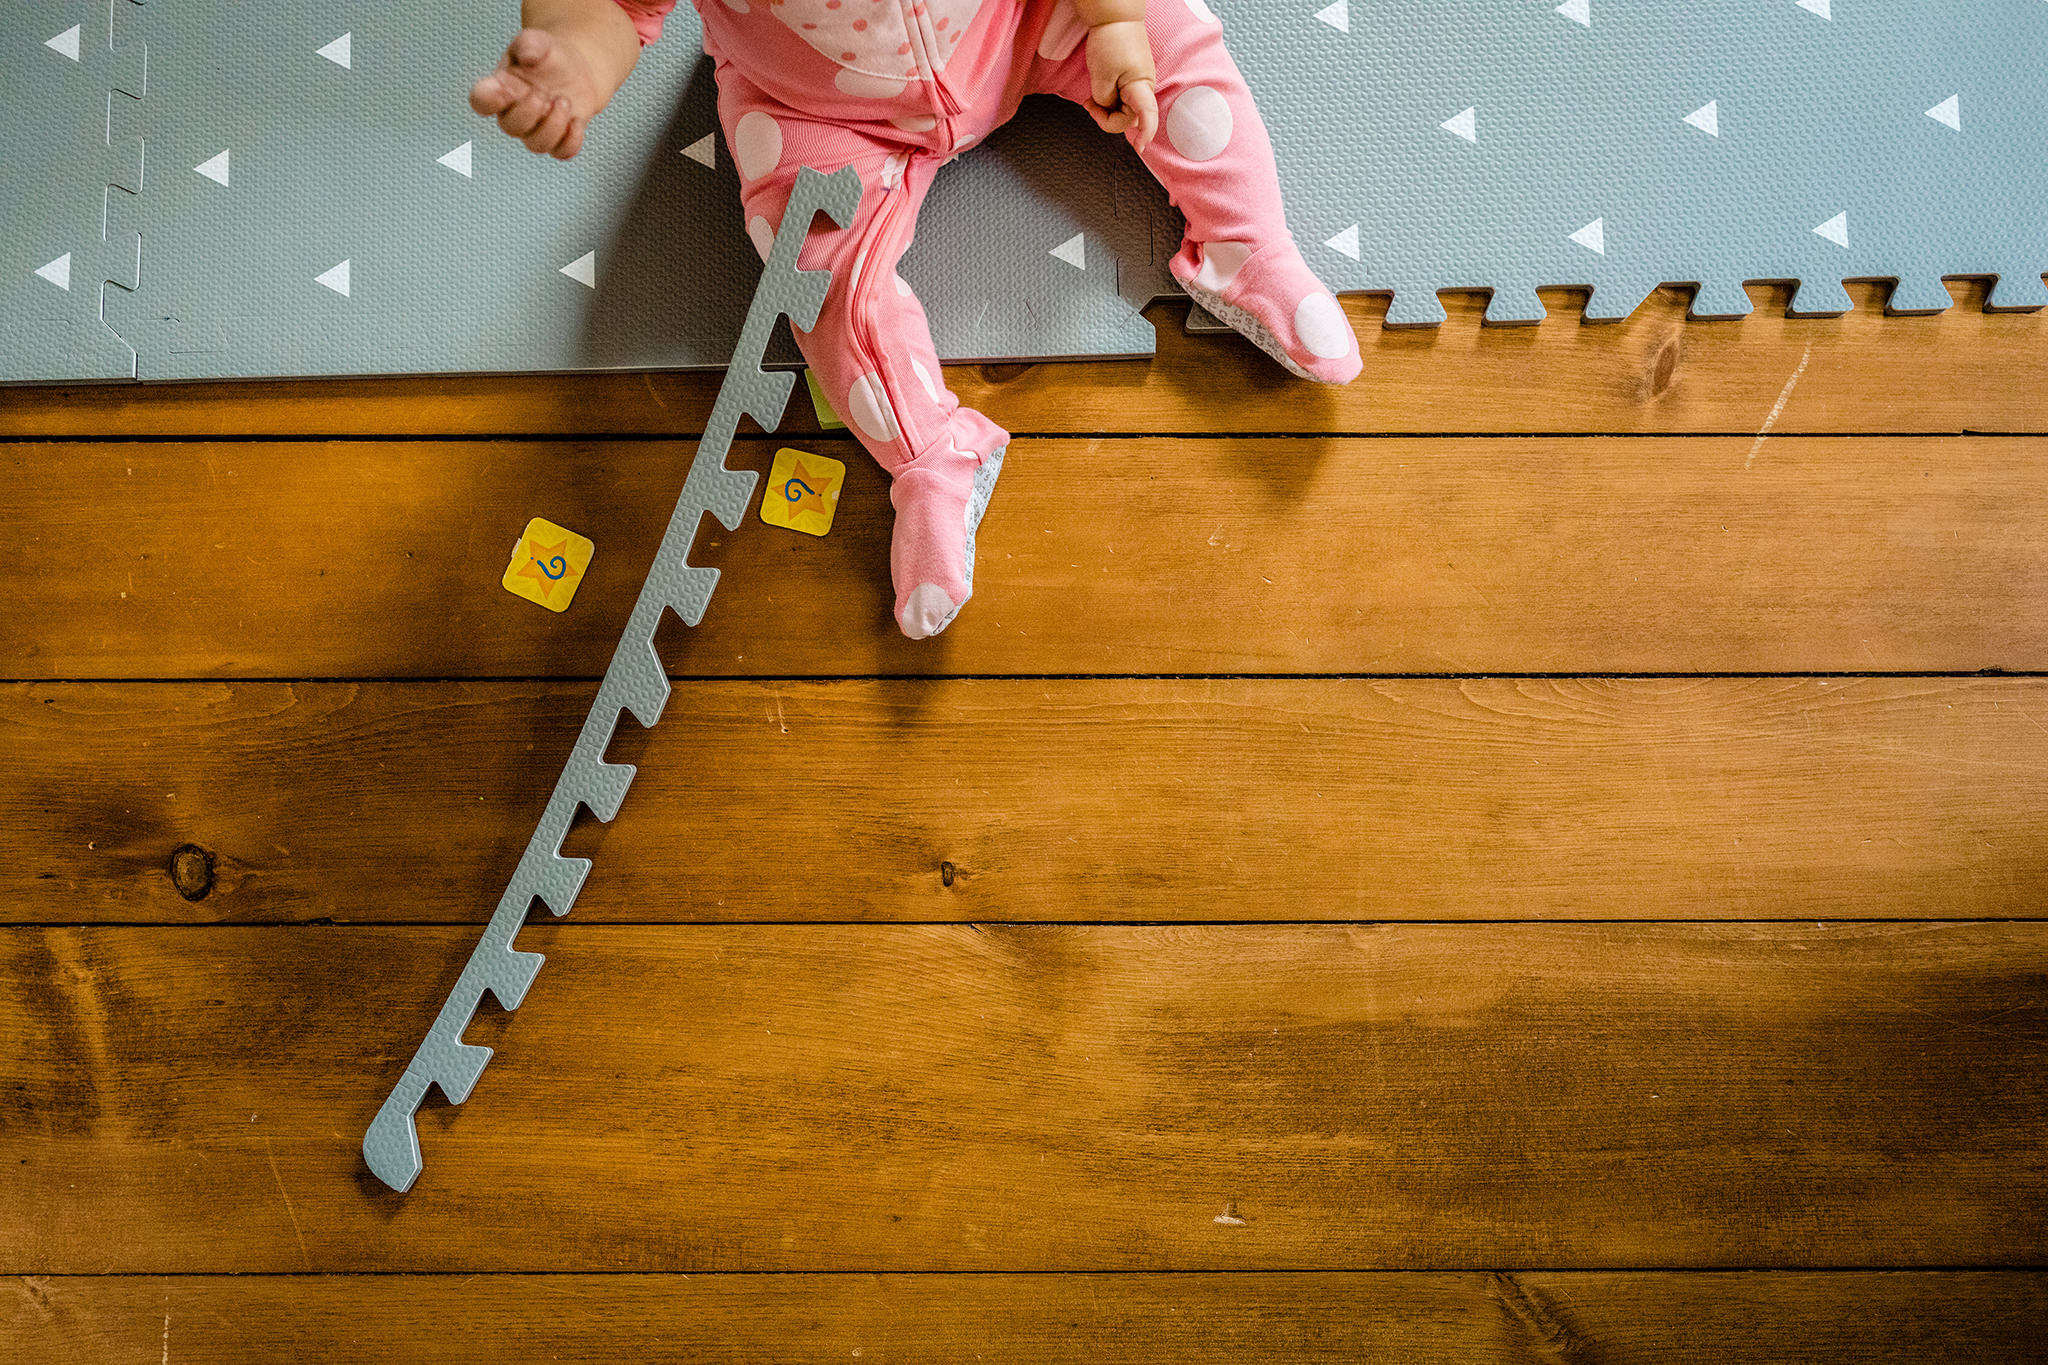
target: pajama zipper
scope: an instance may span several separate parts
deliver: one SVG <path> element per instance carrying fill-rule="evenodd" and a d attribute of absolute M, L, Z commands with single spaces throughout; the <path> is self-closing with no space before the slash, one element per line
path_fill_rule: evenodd
<path fill-rule="evenodd" d="M 914 57 L 930 86 L 935 115 L 940 119 L 945 135 L 946 150 L 951 150 L 957 142 L 955 122 L 964 109 L 945 81 L 935 58 L 936 44 L 923 26 L 929 14 L 922 4 L 899 2 L 906 30 L 907 41 L 911 44 Z"/>
<path fill-rule="evenodd" d="M 892 477 L 912 456 L 909 434 L 903 426 L 901 414 L 894 401 L 876 342 L 872 302 L 875 292 L 868 287 L 879 260 L 892 246 L 901 206 L 910 201 L 907 182 L 909 171 L 906 161 L 901 192 L 887 192 L 874 218 L 880 225 L 874 245 L 848 287 L 849 331 L 861 354 L 862 373 L 872 375 L 880 389 L 878 398 L 887 408 L 889 418 L 896 431 L 896 443 L 906 457 L 885 467 Z"/>

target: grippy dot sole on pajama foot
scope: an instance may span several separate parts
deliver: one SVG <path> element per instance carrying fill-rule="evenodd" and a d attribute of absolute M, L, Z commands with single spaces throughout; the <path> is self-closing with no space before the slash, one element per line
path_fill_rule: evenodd
<path fill-rule="evenodd" d="M 1311 372 L 1291 357 L 1274 333 L 1251 312 L 1223 301 L 1222 295 L 1203 288 L 1191 281 L 1182 281 L 1182 286 L 1193 300 L 1260 348 L 1298 378 L 1335 386 L 1347 384 L 1358 375 L 1359 369 L 1348 366 L 1349 372 L 1339 377 L 1326 377 Z M 1358 363 L 1362 369 L 1362 358 Z"/>
<path fill-rule="evenodd" d="M 1003 446 L 993 451 L 978 467 L 965 510 L 965 580 L 968 596 L 956 604 L 941 585 L 929 582 L 918 585 L 907 597 L 898 617 L 899 626 L 908 638 L 918 641 L 936 635 L 948 628 L 972 594 L 978 528 L 998 480 L 1007 448 Z"/>

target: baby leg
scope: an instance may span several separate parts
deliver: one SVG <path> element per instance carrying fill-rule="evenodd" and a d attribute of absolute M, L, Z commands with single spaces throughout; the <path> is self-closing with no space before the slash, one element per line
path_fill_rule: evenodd
<path fill-rule="evenodd" d="M 917 640 L 944 631 L 972 593 L 976 531 L 1001 467 L 1009 433 L 958 400 L 945 386 L 923 309 L 895 268 L 912 235 L 936 161 L 859 131 L 798 116 L 778 105 L 732 98 L 743 81 L 721 81 L 721 111 L 742 180 L 749 234 L 763 253 L 771 246 L 800 165 L 829 173 L 849 164 L 861 175 L 865 194 L 853 227 L 841 231 L 820 219 L 799 257 L 800 269 L 832 269 L 834 276 L 815 329 L 795 335 L 820 384 L 851 430 L 892 479 L 891 499 L 897 514 L 890 555 L 896 620 L 906 635 Z"/>
<path fill-rule="evenodd" d="M 1169 268 L 1191 295 L 1301 377 L 1337 384 L 1349 382 L 1362 369 L 1356 337 L 1340 305 L 1304 262 L 1287 228 L 1271 142 L 1245 82 L 1223 43 L 1221 25 L 1204 0 L 1148 0 L 1146 21 L 1157 65 L 1161 131 L 1142 157 L 1187 218 L 1189 232 Z M 1053 6 L 1037 52 L 1049 68 L 1040 78 L 1040 87 L 1084 104 L 1091 98 L 1083 35 L 1065 0 Z"/>

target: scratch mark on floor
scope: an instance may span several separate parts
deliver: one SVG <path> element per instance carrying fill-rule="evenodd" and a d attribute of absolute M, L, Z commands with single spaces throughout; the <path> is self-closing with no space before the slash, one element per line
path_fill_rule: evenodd
<path fill-rule="evenodd" d="M 2038 1049 L 2044 1048 L 2044 1044 L 2033 1038 L 1989 1027 L 1981 1020 L 1977 1021 L 1958 1019 L 1912 1003 L 1880 990 L 1858 986 L 1851 982 L 1844 981 L 1839 983 L 1845 990 L 1868 999 L 1874 999 L 1897 1008 L 1947 1026 L 1951 1030 L 1965 1030 L 1983 1034 L 2000 1040 Z M 2000 1011 L 1986 1018 L 1995 1018 L 2011 1011 Z"/>
<path fill-rule="evenodd" d="M 266 1136 L 263 1140 L 269 1165 L 292 1226 L 308 1271 L 314 1268 L 303 1237 L 303 1233 L 291 1201 L 282 1181 L 275 1159 L 270 1139 Z"/>
<path fill-rule="evenodd" d="M 1801 359 L 1782 390 L 1775 404 L 1760 429 L 1745 461 L 1745 469 L 1750 468 L 1757 454 L 1762 448 L 1786 407 L 1810 360 L 1812 345 L 1810 341 L 1804 349 Z"/>

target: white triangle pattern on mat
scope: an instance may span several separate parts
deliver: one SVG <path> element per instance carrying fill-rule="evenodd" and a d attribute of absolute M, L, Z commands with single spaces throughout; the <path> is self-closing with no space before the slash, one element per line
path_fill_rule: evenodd
<path fill-rule="evenodd" d="M 1350 0 L 1320 0 L 1312 18 L 1336 32 L 1352 34 Z M 709 169 L 717 170 L 719 133 L 714 130 L 679 148 L 677 153 Z M 1722 138 L 1717 99 L 1711 99 L 1682 118 L 1684 123 L 1710 138 Z M 85 46 L 81 25 L 45 39 L 43 45 L 72 62 L 81 62 Z M 438 164 L 466 178 L 475 178 L 474 142 L 467 141 L 435 158 Z M 231 185 L 231 151 L 224 148 L 190 169 L 222 187 Z M 36 276 L 65 291 L 72 290 L 72 253 L 67 252 L 32 271 Z M 1953 93 L 1923 112 L 1926 118 L 1959 133 L 1963 130 L 1959 93 Z M 348 299 L 352 293 L 352 261 L 343 259 L 314 278 L 319 285 Z M 1477 145 L 1477 105 L 1466 107 L 1440 123 L 1440 130 Z M 1048 251 L 1055 258 L 1083 272 L 1088 271 L 1086 233 L 1078 233 Z M 1326 248 L 1353 261 L 1361 260 L 1361 224 L 1353 223 L 1325 241 Z M 345 32 L 315 49 L 318 57 L 352 72 L 352 32 Z M 1568 240 L 1602 256 L 1606 255 L 1604 217 L 1597 217 L 1569 235 Z M 1847 210 L 1810 229 L 1812 233 L 1848 250 L 1850 246 Z M 1583 27 L 1593 28 L 1593 0 L 1558 0 L 1552 12 Z M 596 272 L 594 250 L 561 267 L 558 271 L 594 291 Z M 1831 23 L 1832 0 L 1791 0 L 1796 7 Z M 1501 112 L 1490 105 L 1489 135 L 1493 146 L 1500 145 L 1504 132 L 1493 124 Z M 1661 113 L 1652 108 L 1638 111 L 1644 121 L 1667 119 L 1672 103 L 1664 103 Z M 1756 128 L 1740 121 L 1746 106 L 1738 106 L 1737 136 L 1747 138 Z M 1617 33 L 1619 20 L 1603 11 L 1603 34 Z M 1898 119 L 1911 107 L 1897 97 L 1888 118 Z M 1978 114 L 1979 136 L 1989 131 L 1992 114 Z M 1857 19 L 1856 6 L 1845 12 L 1845 24 Z M 1775 229 L 1796 228 L 1796 218 Z M 93 46 L 96 58 L 102 56 L 97 37 Z M 1203 8 L 1200 0 L 1186 0 L 1192 7 Z M 1973 88 L 1973 98 L 1990 98 Z"/>

